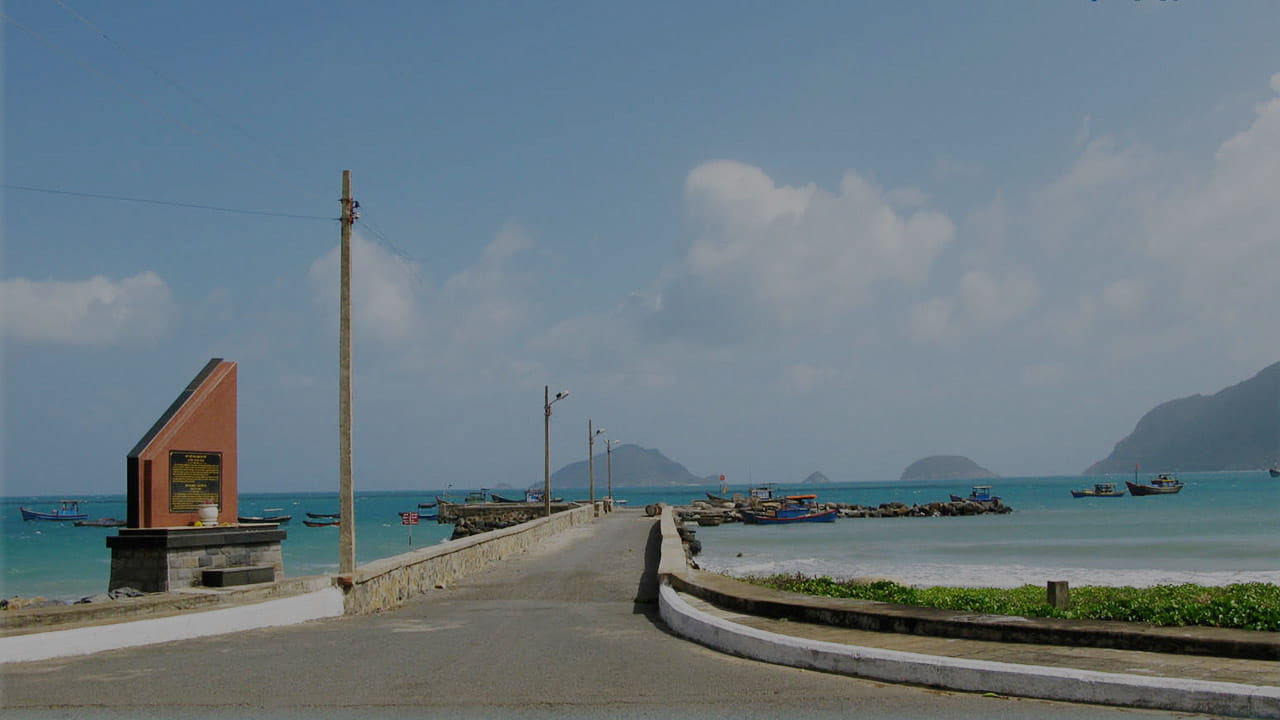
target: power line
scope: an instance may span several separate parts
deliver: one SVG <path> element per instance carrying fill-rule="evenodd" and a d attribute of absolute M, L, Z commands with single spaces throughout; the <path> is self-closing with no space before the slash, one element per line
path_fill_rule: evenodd
<path fill-rule="evenodd" d="M 212 105 L 186 89 L 176 80 L 163 73 L 153 65 L 121 43 L 87 18 L 61 0 L 53 0 L 56 4 L 63 8 L 80 22 L 109 43 L 125 56 L 145 68 L 184 97 L 199 106 L 205 111 L 269 152 L 287 166 L 289 162 L 275 152 L 269 145 L 256 137 L 242 126 L 221 113 Z"/>
<path fill-rule="evenodd" d="M 50 40 L 4 13 L 0 11 L 0 19 L 21 30 L 56 52 L 64 56 L 79 66 L 113 86 L 116 90 L 140 103 L 151 111 L 180 127 L 196 138 L 206 143 L 215 149 L 239 160 L 258 170 L 266 172 L 270 171 L 250 158 L 218 143 L 212 137 L 152 103 L 145 98 Z"/>
<path fill-rule="evenodd" d="M 17 185 L 4 183 L 0 186 L 6 189 L 100 199 L 189 208 L 232 213 L 300 219 L 336 221 L 337 218 L 321 216 L 294 214 L 268 211 L 258 211 L 190 203 L 176 202 L 94 193 L 90 193 Z"/>

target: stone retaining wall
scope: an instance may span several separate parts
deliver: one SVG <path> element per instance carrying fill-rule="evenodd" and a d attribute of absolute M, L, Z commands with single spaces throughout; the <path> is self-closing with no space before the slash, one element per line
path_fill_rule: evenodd
<path fill-rule="evenodd" d="M 339 583 L 345 588 L 345 614 L 370 614 L 398 606 L 410 598 L 451 582 L 492 562 L 512 555 L 544 539 L 573 527 L 591 523 L 595 513 L 589 504 L 523 523 L 523 524 L 439 544 L 361 565 L 350 578 L 339 578 Z"/>

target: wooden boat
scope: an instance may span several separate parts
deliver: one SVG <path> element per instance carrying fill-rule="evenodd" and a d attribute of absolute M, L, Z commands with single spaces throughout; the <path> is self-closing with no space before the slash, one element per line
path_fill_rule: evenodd
<path fill-rule="evenodd" d="M 837 516 L 837 509 L 822 509 L 813 502 L 817 495 L 807 494 L 786 496 L 779 502 L 767 503 L 755 509 L 743 511 L 743 521 L 749 524 L 780 524 L 802 522 L 834 522 Z"/>
<path fill-rule="evenodd" d="M 418 508 L 423 509 L 428 509 L 435 508 L 438 504 L 435 502 L 428 503 L 418 503 Z"/>
<path fill-rule="evenodd" d="M 1160 474 L 1145 485 L 1130 481 L 1125 481 L 1130 493 L 1135 496 L 1176 494 L 1182 489 L 1183 485 L 1180 481 L 1168 474 Z"/>
<path fill-rule="evenodd" d="M 291 515 L 271 515 L 267 516 L 238 516 L 238 522 L 244 524 L 272 523 L 279 524 L 285 524 L 289 523 L 292 517 Z"/>
<path fill-rule="evenodd" d="M 328 520 L 303 520 L 305 526 L 312 527 L 321 527 L 340 526 L 340 520 L 336 519 L 330 519 Z"/>
<path fill-rule="evenodd" d="M 83 521 L 88 519 L 88 514 L 80 512 L 78 500 L 63 500 L 59 509 L 51 513 L 47 513 L 31 510 L 25 507 L 19 507 L 23 521 L 33 520 L 54 521 Z"/>
<path fill-rule="evenodd" d="M 524 500 L 519 500 L 513 499 L 500 495 L 496 493 L 488 493 L 493 502 L 500 503 L 513 503 L 524 502 Z"/>
<path fill-rule="evenodd" d="M 751 510 L 743 512 L 744 522 L 751 524 L 781 524 L 803 522 L 834 522 L 837 516 L 837 509 L 824 510 L 811 506 L 786 506 L 764 510 Z"/>
<path fill-rule="evenodd" d="M 1269 468 L 1269 473 L 1270 477 L 1275 478 L 1280 478 L 1280 468 L 1274 467 Z"/>
<path fill-rule="evenodd" d="M 721 525 L 724 519 L 723 515 L 719 513 L 707 513 L 701 514 L 697 517 L 697 523 L 699 526 L 712 527 Z"/>
<path fill-rule="evenodd" d="M 73 522 L 74 526 L 81 527 L 122 527 L 126 525 L 127 521 L 114 518 L 100 518 L 95 520 L 78 520 Z"/>
<path fill-rule="evenodd" d="M 342 515 L 339 513 L 317 513 L 307 512 L 306 514 L 309 518 L 318 519 L 338 519 Z"/>
<path fill-rule="evenodd" d="M 977 485 L 972 487 L 970 495 L 966 497 L 950 494 L 951 502 L 965 502 L 990 503 L 999 501 L 1000 497 L 992 495 L 992 486 L 988 485 Z"/>
<path fill-rule="evenodd" d="M 1106 483 L 1096 483 L 1092 489 L 1071 490 L 1073 498 L 1090 497 L 1121 497 L 1126 494 L 1124 490 L 1117 490 L 1114 483 L 1104 482 Z"/>

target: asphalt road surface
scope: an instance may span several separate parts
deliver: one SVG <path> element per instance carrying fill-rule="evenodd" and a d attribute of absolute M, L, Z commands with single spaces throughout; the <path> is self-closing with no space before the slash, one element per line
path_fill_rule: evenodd
<path fill-rule="evenodd" d="M 393 611 L 95 654 L 90 656 L 0 666 L 4 718 L 362 718 L 731 718 L 735 720 L 798 718 L 1137 718 L 1189 716 L 941 691 L 883 683 L 771 665 L 722 654 L 671 635 L 657 616 L 652 572 L 657 546 L 652 520 L 635 510 L 615 512 L 586 527 L 574 529 Z"/>

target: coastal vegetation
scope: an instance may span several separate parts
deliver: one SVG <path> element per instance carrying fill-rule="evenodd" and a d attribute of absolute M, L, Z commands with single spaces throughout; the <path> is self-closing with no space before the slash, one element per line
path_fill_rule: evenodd
<path fill-rule="evenodd" d="M 1280 632 L 1280 586 L 1262 583 L 1204 586 L 1192 584 L 1162 585 L 1144 588 L 1096 586 L 1071 587 L 1069 609 L 1059 609 L 1047 604 L 1045 587 L 1030 585 L 1014 588 L 911 587 L 888 581 L 865 583 L 799 575 L 775 575 L 743 578 L 749 582 L 785 591 L 828 597 L 857 599 L 988 614 L 1143 622 L 1167 626 L 1199 626 Z"/>

